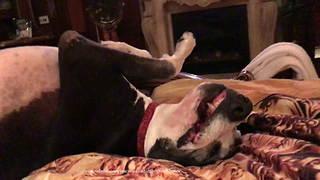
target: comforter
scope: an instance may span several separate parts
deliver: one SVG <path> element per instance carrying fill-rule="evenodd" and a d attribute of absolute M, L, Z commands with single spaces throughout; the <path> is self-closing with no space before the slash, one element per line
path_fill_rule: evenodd
<path fill-rule="evenodd" d="M 184 167 L 174 162 L 140 157 L 124 157 L 116 155 L 100 154 L 94 152 L 63 157 L 31 173 L 25 180 L 50 179 L 86 179 L 90 180 L 109 179 L 210 179 L 218 180 L 233 179 L 320 179 L 320 97 L 320 79 L 314 79 L 301 81 L 295 80 L 281 80 L 272 79 L 247 82 L 231 80 L 179 80 L 170 82 L 156 88 L 152 97 L 157 103 L 171 103 L 178 102 L 192 89 L 203 81 L 215 81 L 237 90 L 245 95 L 255 104 L 252 112 L 245 121 L 254 128 L 255 133 L 246 134 L 242 136 L 243 143 L 237 148 L 237 152 L 234 156 L 203 167 Z"/>

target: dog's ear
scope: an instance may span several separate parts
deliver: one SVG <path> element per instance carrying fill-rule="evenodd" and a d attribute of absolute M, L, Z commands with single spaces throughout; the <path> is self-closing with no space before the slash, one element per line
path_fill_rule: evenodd
<path fill-rule="evenodd" d="M 219 155 L 219 150 L 221 146 L 221 144 L 213 144 L 202 149 L 189 152 L 184 151 L 177 148 L 172 140 L 168 138 L 159 138 L 161 139 L 157 139 L 155 143 L 150 150 L 147 156 L 148 158 L 163 159 L 170 160 L 180 164 L 184 166 L 201 166 L 213 163 L 222 158 Z M 196 156 L 200 154 L 207 154 L 205 159 L 200 161 L 196 160 Z M 209 148 L 210 150 L 207 149 Z"/>
<path fill-rule="evenodd" d="M 241 135 L 244 135 L 250 133 L 257 133 L 257 131 L 255 127 L 247 123 L 243 123 L 245 122 L 241 123 L 237 126 L 237 130 L 241 132 Z"/>
<path fill-rule="evenodd" d="M 155 143 L 151 148 L 147 156 L 149 158 L 161 159 L 165 159 L 173 161 L 178 163 L 182 165 L 192 164 L 196 164 L 197 163 L 194 159 L 192 160 L 188 158 L 185 157 L 187 157 L 187 153 L 177 148 L 172 140 L 168 138 L 159 138 L 161 139 L 157 139 Z"/>

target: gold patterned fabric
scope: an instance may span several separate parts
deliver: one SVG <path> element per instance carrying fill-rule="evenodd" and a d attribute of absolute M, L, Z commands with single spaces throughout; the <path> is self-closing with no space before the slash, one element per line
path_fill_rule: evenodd
<path fill-rule="evenodd" d="M 184 167 L 174 162 L 163 160 L 159 160 L 137 157 L 123 157 L 115 155 L 92 153 L 82 154 L 64 157 L 57 160 L 30 174 L 25 180 L 36 180 L 41 179 L 45 180 L 62 179 L 82 180 L 86 179 L 90 180 L 111 179 L 202 179 L 225 180 L 233 179 L 237 180 L 266 179 L 264 180 L 275 179 L 283 180 L 290 179 L 320 179 L 320 98 L 309 98 L 300 94 L 299 98 L 292 95 L 284 95 L 278 93 L 274 94 L 269 94 L 256 103 L 253 111 L 248 117 L 246 122 L 254 127 L 258 133 L 242 135 L 243 142 L 237 149 L 237 153 L 231 158 L 219 161 L 213 164 L 202 167 Z M 259 93 L 262 91 L 255 91 Z M 251 96 L 255 98 L 258 96 Z"/>
<path fill-rule="evenodd" d="M 242 160 L 244 165 L 248 160 L 239 154 L 232 158 L 224 161 L 220 161 L 212 165 L 201 167 L 184 167 L 171 161 L 150 159 L 139 157 L 123 157 L 115 155 L 111 155 L 95 153 L 85 153 L 87 154 L 82 154 L 64 157 L 57 160 L 47 165 L 40 169 L 33 172 L 23 180 L 56 180 L 60 179 L 69 180 L 83 180 L 122 179 L 170 179 L 174 180 L 179 179 L 217 179 L 225 180 L 232 179 L 236 180 L 255 179 L 254 175 L 243 169 L 239 164 Z"/>
<path fill-rule="evenodd" d="M 320 100 L 317 98 L 309 99 L 301 98 L 297 98 L 290 96 L 277 94 L 273 94 L 264 99 L 255 105 L 253 113 L 249 116 L 247 120 L 249 124 L 253 125 L 256 129 L 262 132 L 268 132 L 269 134 L 306 140 L 320 145 Z"/>

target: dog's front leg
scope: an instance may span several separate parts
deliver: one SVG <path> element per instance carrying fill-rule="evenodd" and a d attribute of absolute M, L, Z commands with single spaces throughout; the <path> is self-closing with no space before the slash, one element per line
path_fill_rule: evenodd
<path fill-rule="evenodd" d="M 165 55 L 161 58 L 152 58 L 148 57 L 148 53 L 144 51 L 141 51 L 144 57 L 136 55 L 137 53 L 137 49 L 125 44 L 117 43 L 107 43 L 112 44 L 113 48 L 94 42 L 73 31 L 66 31 L 61 37 L 59 43 L 59 56 L 64 58 L 59 60 L 59 69 L 68 68 L 75 69 L 72 67 L 77 66 L 87 72 L 89 68 L 93 68 L 96 72 L 100 72 L 109 76 L 111 75 L 141 78 L 146 79 L 170 79 L 180 72 L 185 59 L 192 51 L 195 46 L 195 40 L 192 33 L 188 32 L 185 32 L 177 44 L 175 53 L 171 56 Z M 128 53 L 131 49 L 134 53 Z M 69 74 L 70 71 L 66 70 Z"/>
<path fill-rule="evenodd" d="M 191 32 L 185 32 L 182 36 L 178 41 L 176 46 L 175 53 L 171 56 L 167 55 L 169 54 L 165 54 L 159 59 L 168 61 L 173 64 L 176 70 L 176 75 L 180 72 L 184 62 L 187 57 L 189 56 L 196 44 L 196 42 Z M 148 51 L 136 48 L 127 44 L 123 42 L 105 41 L 103 41 L 100 43 L 110 48 L 123 52 L 139 56 L 141 57 L 152 58 L 151 54 Z"/>
<path fill-rule="evenodd" d="M 113 49 L 123 52 L 131 54 L 142 57 L 151 58 L 153 57 L 151 55 L 148 51 L 141 49 L 136 48 L 127 44 L 123 42 L 105 41 L 101 41 L 101 44 L 110 48 Z"/>

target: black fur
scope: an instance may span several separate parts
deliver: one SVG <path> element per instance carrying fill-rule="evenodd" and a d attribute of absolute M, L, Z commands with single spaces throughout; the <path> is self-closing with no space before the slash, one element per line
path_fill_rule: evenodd
<path fill-rule="evenodd" d="M 149 151 L 148 156 L 150 158 L 165 159 L 177 162 L 178 163 L 185 166 L 192 166 L 190 165 L 202 166 L 211 163 L 215 162 L 221 158 L 219 155 L 219 151 L 221 146 L 221 142 L 214 142 L 200 150 L 190 152 L 181 150 L 175 146 L 172 140 L 167 138 L 161 138 L 156 140 L 156 142 Z M 206 161 L 200 162 L 195 159 L 196 154 L 193 153 L 200 153 L 201 150 L 201 153 L 205 153 L 208 158 Z"/>
<path fill-rule="evenodd" d="M 175 73 L 173 66 L 168 62 L 144 58 L 116 51 L 91 41 L 74 32 L 67 32 L 61 38 L 59 45 L 60 93 L 60 99 L 58 109 L 59 116 L 53 126 L 53 135 L 49 147 L 50 161 L 62 156 L 92 151 L 111 154 L 118 154 L 128 156 L 137 155 L 136 145 L 137 143 L 137 132 L 144 113 L 144 103 L 142 98 L 135 104 L 137 96 L 137 92 L 131 88 L 129 84 L 123 76 L 145 77 L 155 79 L 164 79 L 172 77 Z"/>
<path fill-rule="evenodd" d="M 144 101 L 140 98 L 135 105 L 137 94 L 123 76 L 145 79 L 169 79 L 176 74 L 175 69 L 170 62 L 140 57 L 113 50 L 85 38 L 73 31 L 67 31 L 61 36 L 59 44 L 59 54 L 60 88 L 49 97 L 45 93 L 40 99 L 35 100 L 25 107 L 8 115 L 0 121 L 0 179 L 13 180 L 20 179 L 26 176 L 32 171 L 62 156 L 88 152 L 97 152 L 130 156 L 137 155 L 136 145 L 138 128 L 144 114 Z"/>
<path fill-rule="evenodd" d="M 214 164 L 215 162 L 219 160 L 226 159 L 234 155 L 238 150 L 236 146 L 241 144 L 242 143 L 241 139 L 235 139 L 234 146 L 229 148 L 233 150 L 234 151 L 229 152 L 225 157 L 220 156 L 221 142 L 215 141 L 199 150 L 190 151 L 186 151 L 178 149 L 174 144 L 173 141 L 167 138 L 161 138 L 156 140 L 156 142 L 149 152 L 148 155 L 149 158 L 165 159 L 169 160 L 174 161 L 184 166 L 202 166 L 210 164 Z M 205 155 L 206 157 L 204 161 L 198 161 L 197 162 L 196 157 L 200 155 Z"/>
<path fill-rule="evenodd" d="M 53 109 L 44 111 L 40 102 L 51 102 L 50 100 L 42 99 L 32 107 L 20 110 L 17 114 L 10 114 L 5 121 L 1 120 L 0 132 L 9 136 L 0 136 L 0 179 L 21 179 L 32 171 L 62 156 L 90 152 L 96 152 L 129 156 L 137 156 L 137 134 L 139 126 L 144 114 L 144 102 L 142 98 L 136 101 L 137 92 L 132 89 L 126 78 L 157 79 L 170 79 L 177 73 L 172 64 L 167 61 L 141 57 L 117 51 L 87 39 L 75 32 L 67 31 L 61 37 L 59 43 L 59 52 L 60 88 L 55 95 L 59 101 L 53 103 Z M 148 156 L 156 158 L 165 158 L 186 165 L 201 165 L 216 161 L 219 157 L 220 142 L 214 142 L 202 149 L 192 152 L 185 153 L 173 146 L 173 142 L 168 139 L 158 139 L 156 143 L 151 149 Z M 252 105 L 234 91 L 228 90 L 228 96 L 214 112 L 227 116 L 231 121 L 240 121 L 251 111 Z M 206 90 L 206 94 L 217 94 L 217 85 L 209 85 Z M 195 157 L 202 153 L 206 153 L 208 159 L 202 162 L 195 161 Z M 32 121 L 32 127 L 28 124 L 23 125 L 23 123 Z M 243 105 L 246 109 L 238 109 Z M 11 128 L 19 128 L 11 132 Z M 37 122 L 41 122 L 39 129 Z M 35 133 L 37 137 L 30 135 Z M 6 126 L 1 125 L 8 122 Z"/>
<path fill-rule="evenodd" d="M 43 93 L 41 97 L 30 102 L 29 105 L 13 112 L 1 119 L 0 126 L 0 180 L 12 180 L 21 179 L 27 175 L 31 171 L 39 168 L 45 164 L 43 162 L 47 139 L 50 137 L 50 126 L 54 120 L 58 103 L 59 90 Z"/>
<path fill-rule="evenodd" d="M 228 149 L 232 151 L 227 154 L 228 155 L 221 154 L 221 142 L 215 141 L 208 145 L 200 149 L 191 152 L 182 150 L 178 148 L 186 144 L 185 139 L 178 139 L 176 146 L 173 141 L 167 138 L 163 138 L 157 139 L 156 143 L 152 146 L 149 152 L 147 157 L 154 158 L 158 158 L 170 160 L 174 161 L 186 166 L 196 165 L 201 166 L 214 163 L 219 160 L 226 158 L 235 153 L 234 148 L 241 143 L 241 139 L 234 137 L 234 141 L 233 145 Z M 213 100 L 212 99 L 220 94 L 224 89 L 226 92 L 226 97 L 221 103 L 215 110 L 211 117 L 210 121 L 214 121 L 216 116 L 223 116 L 230 123 L 243 121 L 247 115 L 251 112 L 252 108 L 252 104 L 250 100 L 232 89 L 227 88 L 221 84 L 210 83 L 202 86 L 201 89 L 203 94 L 206 95 L 202 101 L 206 103 L 209 99 Z M 196 160 L 196 157 L 201 155 L 205 157 L 204 160 Z"/>

